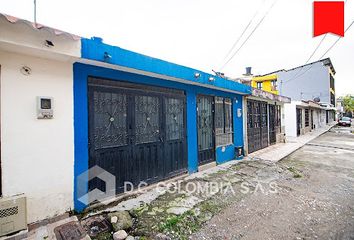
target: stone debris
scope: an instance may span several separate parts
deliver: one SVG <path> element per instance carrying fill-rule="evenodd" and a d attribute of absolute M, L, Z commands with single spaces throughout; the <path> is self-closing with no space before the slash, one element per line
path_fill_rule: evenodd
<path fill-rule="evenodd" d="M 81 224 L 90 237 L 95 237 L 102 233 L 109 232 L 111 231 L 111 227 L 109 221 L 102 215 L 98 215 L 83 220 L 82 219 Z"/>
<path fill-rule="evenodd" d="M 111 219 L 111 223 L 113 224 L 117 223 L 118 219 L 118 217 L 116 216 L 112 216 Z"/>
<path fill-rule="evenodd" d="M 128 236 L 129 235 L 125 232 L 127 231 L 121 230 L 118 231 L 113 234 L 113 239 L 116 240 L 123 240 L 127 238 Z"/>
<path fill-rule="evenodd" d="M 126 230 L 132 227 L 133 225 L 133 220 L 128 211 L 117 211 L 117 212 L 113 212 L 108 214 L 108 218 L 111 220 L 112 226 L 114 231 L 122 230 Z"/>
<path fill-rule="evenodd" d="M 171 238 L 164 234 L 161 233 L 157 234 L 154 238 L 154 240 L 171 240 Z"/>

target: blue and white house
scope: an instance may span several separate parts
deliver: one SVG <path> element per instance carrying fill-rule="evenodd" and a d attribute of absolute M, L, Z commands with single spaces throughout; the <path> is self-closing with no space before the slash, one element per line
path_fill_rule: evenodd
<path fill-rule="evenodd" d="M 251 87 L 194 69 L 147 56 L 103 43 L 102 38 L 87 39 L 5 15 L 0 15 L 0 25 L 3 33 L 0 38 L 1 92 L 1 192 L 3 199 L 20 194 L 27 198 L 27 222 L 31 223 L 62 214 L 69 210 L 82 211 L 87 206 L 81 198 L 82 193 L 97 189 L 121 194 L 126 180 L 137 186 L 141 181 L 150 184 L 182 174 L 197 172 L 200 166 L 211 163 L 219 164 L 242 157 L 244 144 L 244 96 L 251 94 Z M 78 178 L 84 176 L 95 165 L 115 176 L 115 189 L 106 189 L 105 183 L 96 178 L 86 184 L 83 192 Z"/>

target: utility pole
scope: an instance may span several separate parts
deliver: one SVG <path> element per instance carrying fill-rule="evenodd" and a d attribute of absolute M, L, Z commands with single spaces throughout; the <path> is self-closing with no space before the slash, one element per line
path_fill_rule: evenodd
<path fill-rule="evenodd" d="M 34 0 L 34 23 L 37 24 L 36 12 L 37 8 L 36 10 L 37 7 L 36 0 Z"/>

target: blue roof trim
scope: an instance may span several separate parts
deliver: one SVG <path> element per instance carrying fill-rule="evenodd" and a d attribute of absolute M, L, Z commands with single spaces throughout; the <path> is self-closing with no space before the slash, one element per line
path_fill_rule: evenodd
<path fill-rule="evenodd" d="M 81 54 L 82 58 L 99 61 L 121 66 L 140 70 L 177 78 L 203 84 L 205 87 L 212 86 L 224 89 L 238 92 L 238 93 L 247 95 L 252 93 L 251 87 L 243 84 L 221 78 L 198 70 L 154 58 L 107 44 L 103 43 L 101 38 L 94 37 L 90 39 L 81 38 L 82 46 Z M 195 73 L 200 73 L 200 77 L 195 79 Z M 213 81 L 208 81 L 211 76 L 216 80 Z"/>

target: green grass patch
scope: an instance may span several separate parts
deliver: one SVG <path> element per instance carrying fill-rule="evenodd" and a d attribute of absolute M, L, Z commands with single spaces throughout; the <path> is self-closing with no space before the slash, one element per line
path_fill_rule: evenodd
<path fill-rule="evenodd" d="M 295 169 L 297 168 L 291 167 L 289 167 L 286 169 L 292 173 L 294 178 L 301 178 L 303 177 L 299 170 Z"/>
<path fill-rule="evenodd" d="M 175 239 L 187 240 L 189 235 L 196 231 L 200 228 L 201 225 L 199 221 L 198 222 L 198 217 L 195 215 L 193 211 L 188 211 L 183 214 L 177 216 L 173 215 L 169 216 L 165 221 L 159 225 L 159 231 L 168 235 Z"/>
<path fill-rule="evenodd" d="M 231 169 L 237 171 L 241 169 L 241 164 L 237 164 L 233 166 L 232 165 Z"/>

